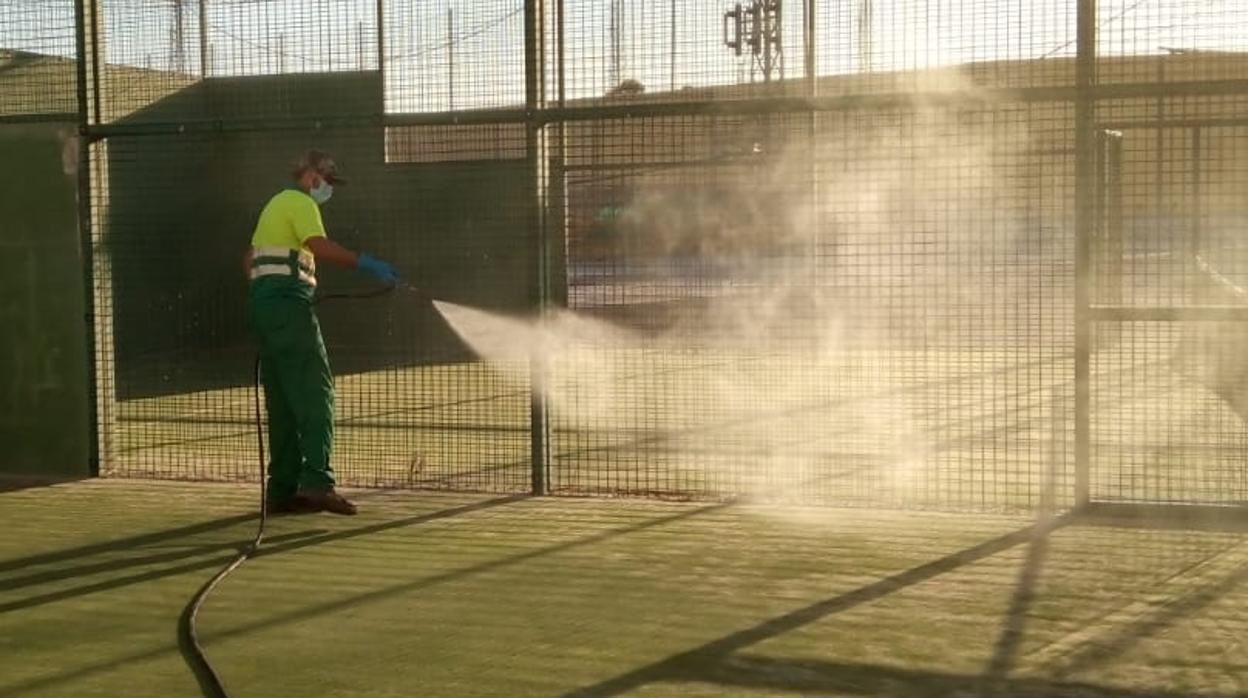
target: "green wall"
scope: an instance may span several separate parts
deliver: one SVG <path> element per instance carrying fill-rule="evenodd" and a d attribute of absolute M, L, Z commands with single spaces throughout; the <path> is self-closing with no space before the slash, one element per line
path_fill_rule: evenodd
<path fill-rule="evenodd" d="M 67 477 L 89 475 L 88 387 L 82 258 L 79 243 L 73 158 L 62 158 L 66 147 L 76 156 L 72 140 L 65 140 L 72 126 L 0 126 L 0 210 L 0 441 L 0 475 Z"/>

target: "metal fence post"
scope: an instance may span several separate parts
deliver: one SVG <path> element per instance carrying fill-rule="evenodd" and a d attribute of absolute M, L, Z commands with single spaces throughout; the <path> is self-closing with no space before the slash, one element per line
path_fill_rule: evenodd
<path fill-rule="evenodd" d="M 547 253 L 546 208 L 548 165 L 546 135 L 541 112 L 545 104 L 544 0 L 525 0 L 524 10 L 525 18 L 526 149 L 529 177 L 528 203 L 530 299 L 539 323 L 544 321 L 549 295 L 549 277 Z M 547 492 L 548 446 L 548 409 L 546 394 L 549 366 L 543 347 L 537 347 L 530 358 L 531 493 L 539 496 Z"/>
<path fill-rule="evenodd" d="M 101 468 L 95 331 L 95 304 L 94 257 L 92 233 L 91 188 L 90 170 L 91 142 L 88 133 L 91 112 L 89 98 L 87 26 L 88 15 L 84 4 L 89 0 L 78 0 L 75 4 L 75 36 L 77 57 L 76 72 L 76 88 L 78 132 L 77 193 L 77 211 L 84 294 L 84 315 L 86 351 L 87 401 L 88 466 L 91 476 L 98 476 Z"/>
<path fill-rule="evenodd" d="M 1075 353 L 1074 362 L 1075 398 L 1075 507 L 1085 507 L 1090 500 L 1091 420 L 1091 369 L 1092 319 L 1091 315 L 1092 243 L 1096 228 L 1096 180 L 1097 146 L 1095 114 L 1096 54 L 1096 0 L 1078 0 L 1077 37 L 1075 127 L 1076 158 L 1075 163 Z"/>

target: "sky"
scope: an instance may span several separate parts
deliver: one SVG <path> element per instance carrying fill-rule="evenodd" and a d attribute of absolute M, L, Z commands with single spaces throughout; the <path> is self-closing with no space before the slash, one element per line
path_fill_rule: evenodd
<path fill-rule="evenodd" d="M 206 0 L 208 56 L 201 56 L 200 0 L 182 0 L 182 23 L 178 23 L 177 0 L 104 0 L 102 23 L 109 62 L 219 76 L 374 69 L 378 67 L 377 0 Z M 975 61 L 1073 56 L 1076 0 L 874 0 L 868 24 L 861 0 L 818 0 L 817 71 L 820 75 L 933 67 Z M 387 110 L 407 112 L 510 106 L 523 102 L 523 0 L 384 0 Z M 738 57 L 722 44 L 723 13 L 736 3 L 719 0 L 568 0 L 565 19 L 568 98 L 599 96 L 624 77 L 637 80 L 653 91 L 758 80 L 747 57 Z M 1158 53 L 1165 48 L 1248 51 L 1248 3 L 1243 0 L 1101 0 L 1098 23 L 1102 54 Z M 0 0 L 0 47 L 60 55 L 73 54 L 73 0 Z M 790 0 L 783 10 L 782 32 L 787 78 L 802 74 L 801 3 Z"/>

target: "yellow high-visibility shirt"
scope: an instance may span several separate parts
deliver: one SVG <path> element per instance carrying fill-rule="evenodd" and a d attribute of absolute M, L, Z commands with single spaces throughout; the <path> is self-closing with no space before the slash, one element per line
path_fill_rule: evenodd
<path fill-rule="evenodd" d="M 289 189 L 277 194 L 266 204 L 259 217 L 252 239 L 252 247 L 282 247 L 287 249 L 306 251 L 306 243 L 309 238 L 327 236 L 318 204 L 311 196 L 301 190 Z"/>

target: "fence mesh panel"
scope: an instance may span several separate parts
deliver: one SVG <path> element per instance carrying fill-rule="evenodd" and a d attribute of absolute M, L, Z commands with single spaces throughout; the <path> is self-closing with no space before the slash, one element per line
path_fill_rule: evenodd
<path fill-rule="evenodd" d="M 251 381 L 254 348 L 241 313 L 246 286 L 239 267 L 258 209 L 286 183 L 291 158 L 310 144 L 328 149 L 339 158 L 352 180 L 324 211 L 325 224 L 338 241 L 394 261 L 414 283 L 435 296 L 475 306 L 506 306 L 524 298 L 523 276 L 508 271 L 522 169 L 513 166 L 430 169 L 385 161 L 382 127 L 241 132 L 226 134 L 120 136 L 108 139 L 107 164 L 96 181 L 95 204 L 109 265 L 96 276 L 99 287 L 110 299 L 111 350 L 106 368 L 113 381 L 112 441 L 105 473 L 178 478 L 241 479 L 255 477 L 255 449 Z M 520 371 L 477 362 L 430 305 L 402 291 L 378 299 L 329 301 L 317 308 L 337 379 L 336 468 L 345 483 L 374 486 L 412 486 L 513 492 L 528 485 L 528 389 Z M 324 293 L 367 291 L 376 287 L 355 273 L 325 268 L 319 275 Z M 432 234 L 458 228 L 474 232 L 470 239 Z M 480 200 L 458 195 L 477 190 Z"/>
<path fill-rule="evenodd" d="M 1069 205 L 1072 163 L 1069 104 L 1004 104 L 988 109 L 925 107 L 787 116 L 630 119 L 572 124 L 567 131 L 570 307 L 629 332 L 623 338 L 591 336 L 556 369 L 554 485 L 567 491 L 769 495 L 843 502 L 888 502 L 934 506 L 1031 506 L 1053 487 L 1069 493 L 1068 443 L 1059 436 L 1067 431 L 1073 302 Z"/>
<path fill-rule="evenodd" d="M 87 45 L 90 229 L 102 471 L 111 475 L 237 479 L 254 477 L 251 359 L 238 263 L 261 205 L 288 183 L 291 159 L 312 146 L 331 151 L 353 180 L 324 210 L 331 237 L 389 260 L 444 308 L 411 294 L 325 304 L 319 311 L 338 385 L 336 466 L 347 484 L 527 491 L 535 464 L 553 493 L 722 498 L 743 495 L 825 503 L 989 510 L 1094 501 L 1229 503 L 1244 499 L 1242 374 L 1237 356 L 1248 297 L 1242 229 L 1248 82 L 1248 10 L 1229 0 L 1099 0 L 1091 17 L 1095 45 L 1079 45 L 1077 0 L 638 2 L 331 0 L 86 0 L 77 27 L 74 1 L 0 1 L 0 119 L 79 112 L 76 43 Z M 368 280 L 347 271 L 323 270 L 323 292 L 367 288 Z"/>
<path fill-rule="evenodd" d="M 78 109 L 74 0 L 3 0 L 0 4 L 0 78 L 0 117 L 74 115 Z"/>
<path fill-rule="evenodd" d="M 1214 83 L 1242 81 L 1248 74 L 1241 34 L 1248 25 L 1248 12 L 1240 3 L 1171 1 L 1150 3 L 1108 2 L 1100 5 L 1098 75 L 1103 84 L 1137 83 L 1136 97 L 1103 99 L 1098 106 L 1099 120 L 1107 136 L 1101 158 L 1105 194 L 1098 244 L 1096 303 L 1130 309 L 1169 309 L 1169 317 L 1145 321 L 1110 320 L 1098 323 L 1093 368 L 1092 433 L 1096 436 L 1090 465 L 1094 500 L 1228 504 L 1243 502 L 1244 386 L 1242 363 L 1246 262 L 1242 241 L 1243 207 L 1235 200 L 1245 184 L 1242 153 L 1246 143 L 1240 89 L 1209 89 Z"/>

